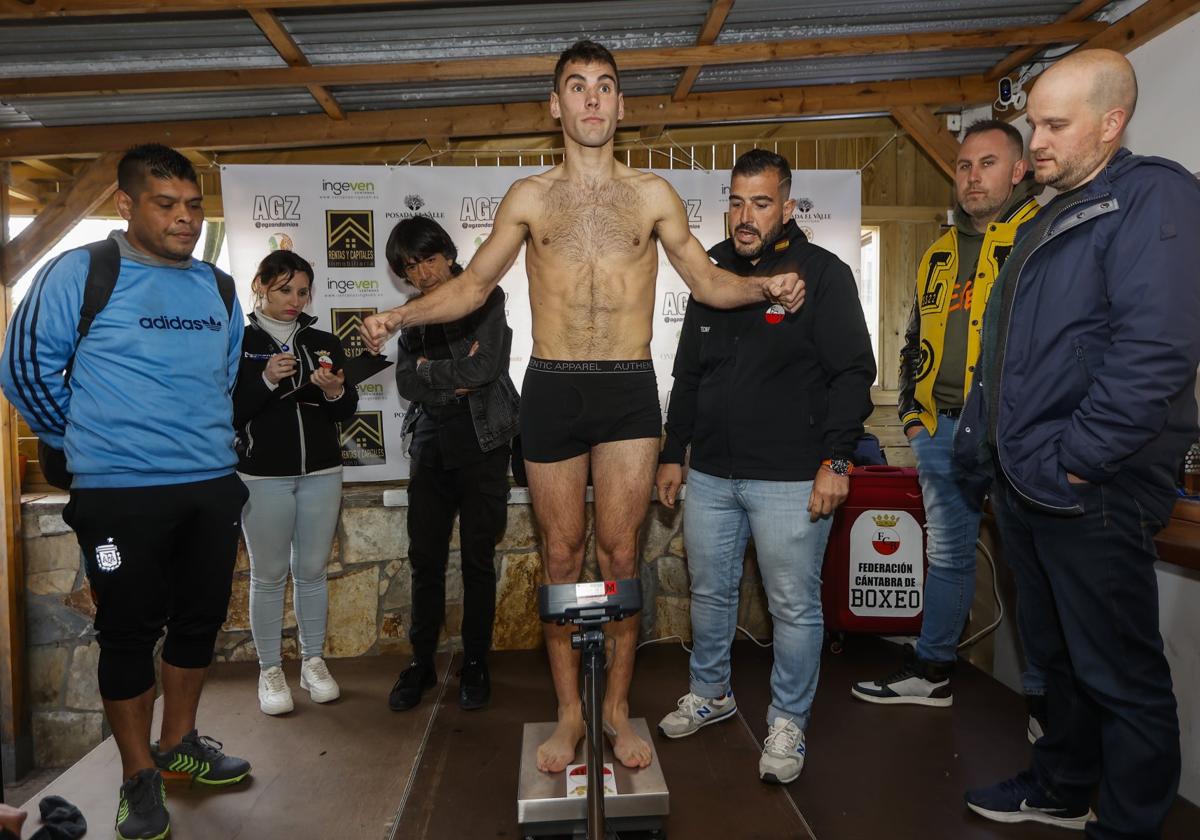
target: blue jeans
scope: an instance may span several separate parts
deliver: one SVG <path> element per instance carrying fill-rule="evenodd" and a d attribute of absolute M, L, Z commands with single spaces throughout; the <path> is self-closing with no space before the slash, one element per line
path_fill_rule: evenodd
<path fill-rule="evenodd" d="M 997 478 L 993 498 L 1005 556 L 1012 569 L 1020 603 L 1018 618 L 1029 657 L 1045 665 L 1047 709 L 1046 734 L 1033 746 L 1033 771 L 1040 782 L 1068 803 L 1083 808 L 1098 785 L 1098 821 L 1087 825 L 1086 837 L 1107 840 L 1160 837 L 1166 815 L 1176 797 L 1180 774 L 1180 733 L 1171 676 L 1160 633 L 1154 536 L 1161 527 L 1129 490 L 1121 486 L 1120 476 L 1109 484 L 1072 486 L 1085 513 L 1074 518 L 1046 514 L 1024 504 L 1004 478 Z"/>
<path fill-rule="evenodd" d="M 927 553 L 929 567 L 925 587 L 925 603 L 921 634 L 915 648 L 917 655 L 923 660 L 946 663 L 956 660 L 957 646 L 973 602 L 976 576 L 976 544 L 980 530 L 981 511 L 974 508 L 963 486 L 957 479 L 952 455 L 956 420 L 940 414 L 936 432 L 932 437 L 922 425 L 910 443 L 918 464 L 918 473 L 926 515 Z M 1023 690 L 1028 696 L 1045 694 L 1045 680 L 1041 668 L 1033 664 L 1027 649 L 1027 666 L 1022 675 Z"/>
<path fill-rule="evenodd" d="M 754 536 L 758 564 L 774 629 L 774 661 L 771 676 L 771 703 L 767 712 L 768 725 L 778 716 L 793 721 L 802 729 L 806 728 L 817 683 L 823 636 L 821 597 L 821 567 L 832 520 L 828 517 L 811 523 L 807 508 L 813 482 L 721 479 L 692 469 L 688 476 L 684 526 L 684 536 L 691 579 L 691 614 L 693 645 L 690 667 L 690 692 L 704 698 L 720 697 L 731 689 L 730 647 L 735 635 L 744 555 L 749 536 Z"/>
<path fill-rule="evenodd" d="M 925 585 L 925 603 L 921 634 L 916 646 L 916 653 L 922 660 L 945 663 L 956 660 L 957 645 L 974 598 L 976 563 L 976 546 L 982 512 L 973 507 L 954 475 L 952 447 L 956 423 L 951 417 L 940 415 L 934 436 L 923 425 L 909 443 L 916 457 L 926 517 L 928 572 Z"/>
<path fill-rule="evenodd" d="M 281 664 L 281 641 L 286 580 L 290 569 L 294 584 L 293 603 L 299 631 L 301 654 L 304 658 L 323 656 L 326 635 L 328 604 L 327 568 L 331 545 L 340 512 L 342 476 L 341 471 L 307 476 L 250 479 L 245 481 L 250 495 L 243 512 L 243 530 L 251 567 L 250 622 L 260 664 L 263 669 Z"/>

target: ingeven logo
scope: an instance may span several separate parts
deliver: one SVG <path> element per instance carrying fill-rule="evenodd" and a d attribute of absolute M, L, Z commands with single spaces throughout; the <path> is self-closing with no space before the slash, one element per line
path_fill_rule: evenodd
<path fill-rule="evenodd" d="M 149 330 L 166 330 L 197 331 L 207 329 L 215 332 L 222 330 L 223 322 L 212 316 L 206 319 L 194 319 L 177 316 L 168 316 L 164 314 L 153 318 L 148 316 L 140 318 L 138 322 L 141 328 Z"/>

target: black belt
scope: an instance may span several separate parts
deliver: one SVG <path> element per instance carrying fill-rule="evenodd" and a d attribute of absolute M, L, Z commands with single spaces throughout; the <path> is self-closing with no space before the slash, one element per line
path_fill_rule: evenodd
<path fill-rule="evenodd" d="M 961 416 L 963 409 L 960 407 L 956 408 L 939 409 L 937 415 L 945 416 L 952 419 L 957 419 Z"/>

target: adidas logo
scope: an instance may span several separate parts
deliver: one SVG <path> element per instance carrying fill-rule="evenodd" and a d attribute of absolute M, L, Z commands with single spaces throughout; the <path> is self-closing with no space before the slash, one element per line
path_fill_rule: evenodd
<path fill-rule="evenodd" d="M 211 316 L 207 319 L 193 319 L 161 315 L 157 317 L 141 317 L 138 322 L 143 329 L 168 330 L 196 331 L 205 329 L 218 332 L 223 328 L 223 322 Z"/>

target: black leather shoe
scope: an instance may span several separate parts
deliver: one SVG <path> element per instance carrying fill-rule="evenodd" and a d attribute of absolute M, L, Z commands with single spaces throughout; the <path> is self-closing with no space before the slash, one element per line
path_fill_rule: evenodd
<path fill-rule="evenodd" d="M 436 685 L 437 680 L 436 671 L 431 664 L 418 661 L 413 661 L 400 675 L 389 694 L 388 704 L 390 709 L 394 711 L 403 711 L 415 707 L 419 702 L 424 690 Z"/>
<path fill-rule="evenodd" d="M 491 692 L 489 672 L 485 660 L 481 659 L 467 659 L 460 673 L 459 705 L 463 710 L 474 710 L 482 708 L 489 702 Z"/>

